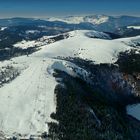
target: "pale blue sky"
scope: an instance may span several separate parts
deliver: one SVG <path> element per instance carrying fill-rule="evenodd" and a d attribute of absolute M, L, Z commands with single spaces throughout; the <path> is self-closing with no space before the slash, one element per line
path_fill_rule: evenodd
<path fill-rule="evenodd" d="M 9 17 L 39 17 L 58 16 L 76 15 L 97 14 L 118 15 L 129 15 L 140 16 L 140 0 L 22 0 L 0 0 L 0 18 Z"/>

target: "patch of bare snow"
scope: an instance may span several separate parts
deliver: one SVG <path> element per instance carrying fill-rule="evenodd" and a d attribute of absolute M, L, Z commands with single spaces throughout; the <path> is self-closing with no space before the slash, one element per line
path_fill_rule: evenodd
<path fill-rule="evenodd" d="M 137 105 L 129 105 L 127 108 L 127 113 L 137 119 L 140 120 L 140 104 L 135 104 Z"/>
<path fill-rule="evenodd" d="M 135 29 L 140 30 L 140 26 L 129 26 L 126 28 L 130 29 L 132 28 Z"/>
<path fill-rule="evenodd" d="M 1 27 L 0 31 L 3 31 L 8 28 L 6 27 Z"/>

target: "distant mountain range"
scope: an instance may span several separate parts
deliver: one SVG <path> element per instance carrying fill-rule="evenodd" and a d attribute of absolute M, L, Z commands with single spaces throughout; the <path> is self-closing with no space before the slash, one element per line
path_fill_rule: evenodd
<path fill-rule="evenodd" d="M 133 25 L 138 24 L 136 25 L 140 25 L 140 17 L 126 16 L 115 16 L 97 15 L 93 15 L 89 16 L 72 16 L 57 18 L 52 17 L 50 18 L 43 19 L 25 18 L 14 18 L 4 19 L 0 19 L 0 27 L 7 26 L 11 26 L 26 25 L 43 26 L 58 27 L 67 28 L 72 30 L 77 29 L 85 29 L 92 30 L 92 29 L 100 31 L 114 32 L 116 30 L 121 27 Z"/>
<path fill-rule="evenodd" d="M 51 36 L 56 35 L 75 30 L 94 30 L 103 32 L 108 35 L 112 39 L 114 39 L 124 37 L 131 37 L 135 36 L 140 35 L 140 17 L 123 16 L 117 17 L 101 15 L 95 15 L 91 16 L 72 16 L 60 18 L 48 18 L 44 19 L 24 18 L 18 18 L 0 19 L 0 52 L 2 59 L 6 57 L 3 57 L 8 54 L 9 57 L 9 51 L 4 49 L 10 48 L 8 49 L 12 49 L 14 44 L 20 41 L 25 40 L 36 40 L 44 36 Z"/>

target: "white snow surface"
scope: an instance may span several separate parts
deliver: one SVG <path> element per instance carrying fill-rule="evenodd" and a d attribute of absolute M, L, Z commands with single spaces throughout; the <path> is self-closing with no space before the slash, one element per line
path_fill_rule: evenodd
<path fill-rule="evenodd" d="M 86 22 L 93 23 L 91 24 L 97 25 L 107 22 L 109 18 L 108 16 L 99 15 L 95 18 L 90 17 L 86 18 Z"/>
<path fill-rule="evenodd" d="M 140 36 L 135 36 L 137 37 L 125 38 L 117 39 L 117 40 L 122 42 L 127 45 L 130 46 L 137 47 L 135 48 L 140 49 L 140 45 L 138 45 L 140 42 Z"/>
<path fill-rule="evenodd" d="M 129 26 L 126 28 L 130 29 L 131 28 L 140 30 L 140 26 Z"/>
<path fill-rule="evenodd" d="M 88 33 L 92 34 L 92 31 L 82 31 L 76 30 L 78 31 L 73 31 L 69 33 L 74 37 L 72 37 L 56 42 L 49 45 L 43 46 L 41 50 L 39 51 L 40 53 L 40 55 L 44 55 L 48 57 L 55 57 L 59 56 L 64 57 L 78 57 L 84 59 L 92 60 L 96 62 L 95 63 L 99 64 L 100 63 L 112 63 L 116 61 L 118 56 L 119 52 L 125 51 L 130 49 L 133 48 L 123 43 L 122 40 L 108 40 L 102 39 L 90 38 L 87 36 L 87 32 Z M 100 38 L 102 38 L 101 33 L 100 34 Z M 97 31 L 96 33 L 98 33 Z M 103 35 L 104 37 L 104 34 Z"/>
<path fill-rule="evenodd" d="M 131 105 L 127 107 L 127 113 L 137 119 L 140 120 L 140 104 L 135 104 L 137 105 Z"/>
<path fill-rule="evenodd" d="M 49 59 L 45 59 L 40 57 L 27 57 L 23 56 L 25 57 L 21 57 L 13 59 L 14 64 L 15 63 L 22 64 L 26 66 L 26 69 L 14 80 L 10 83 L 7 84 L 1 88 L 0 89 L 0 130 L 4 131 L 4 133 L 8 135 L 12 135 L 15 133 L 25 135 L 32 134 L 37 134 L 46 131 L 48 131 L 47 122 L 48 122 L 52 121 L 50 117 L 50 113 L 55 112 L 55 101 L 54 90 L 57 83 L 56 82 L 54 78 L 49 73 L 47 70 L 49 66 L 53 61 Z"/>
<path fill-rule="evenodd" d="M 71 37 L 51 44 L 45 44 L 40 46 L 40 50 L 28 56 L 22 56 L 14 58 L 8 61 L 0 62 L 0 70 L 3 66 L 12 65 L 18 67 L 22 69 L 21 74 L 15 79 L 9 83 L 5 84 L 0 89 L 0 131 L 2 131 L 8 136 L 16 135 L 20 134 L 23 136 L 36 135 L 48 130 L 47 122 L 55 121 L 50 118 L 50 114 L 56 111 L 56 102 L 55 97 L 54 90 L 57 84 L 56 80 L 52 75 L 54 69 L 62 70 L 73 76 L 77 76 L 77 74 L 73 72 L 73 68 L 77 68 L 77 73 L 87 75 L 86 71 L 83 70 L 75 65 L 71 63 L 57 58 L 58 56 L 65 57 L 77 57 L 90 60 L 95 61 L 95 63 L 111 63 L 117 60 L 118 53 L 132 48 L 122 42 L 122 40 L 109 40 L 90 38 L 86 35 L 89 33 L 93 35 L 94 32 L 90 31 L 78 31 L 80 30 L 70 32 Z M 102 37 L 102 33 L 99 33 L 100 37 Z M 34 44 L 34 42 L 30 42 L 30 44 Z M 131 38 L 127 39 L 131 41 Z M 29 44 L 24 44 L 25 46 Z M 38 41 L 41 42 L 41 40 Z"/>
<path fill-rule="evenodd" d="M 0 31 L 3 31 L 8 28 L 6 27 L 1 27 Z"/>
<path fill-rule="evenodd" d="M 39 40 L 34 40 L 30 41 L 22 40 L 22 41 L 17 43 L 13 45 L 14 47 L 19 48 L 26 49 L 32 47 L 40 47 L 48 44 L 49 43 L 53 43 L 53 39 L 51 39 L 51 36 L 44 36 L 38 39 Z"/>
<path fill-rule="evenodd" d="M 28 30 L 27 29 L 26 34 L 29 34 L 40 33 L 40 31 L 36 30 Z"/>
<path fill-rule="evenodd" d="M 71 24 L 78 24 L 82 22 L 84 22 L 84 17 L 82 16 L 76 16 L 74 17 L 70 16 L 72 17 L 60 18 L 52 17 L 46 20 L 51 21 L 58 21 L 65 22 Z"/>
<path fill-rule="evenodd" d="M 33 46 L 38 45 L 38 42 L 34 41 L 27 41 L 23 40 L 23 41 L 17 43 L 13 45 L 15 47 L 25 49 L 32 47 L 35 47 Z"/>
<path fill-rule="evenodd" d="M 84 22 L 88 22 L 93 24 L 94 25 L 98 25 L 104 23 L 108 21 L 109 17 L 104 15 L 99 15 L 97 16 L 71 16 L 60 18 L 62 17 L 59 18 L 53 17 L 46 19 L 49 21 L 60 21 L 65 22 L 71 24 L 78 24 Z"/>

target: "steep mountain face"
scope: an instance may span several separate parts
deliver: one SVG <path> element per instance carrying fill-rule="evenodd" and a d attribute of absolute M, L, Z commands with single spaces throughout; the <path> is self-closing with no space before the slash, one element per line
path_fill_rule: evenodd
<path fill-rule="evenodd" d="M 133 76 L 135 80 L 133 73 L 128 73 L 128 68 L 126 64 L 136 65 L 137 70 L 139 70 L 139 63 L 140 49 L 139 44 L 140 36 L 130 38 L 112 39 L 110 34 L 91 30 L 77 30 L 50 36 L 46 35 L 31 39 L 23 38 L 10 44 L 13 49 L 20 49 L 21 53 L 26 50 L 26 53 L 15 55 L 14 53 L 10 55 L 9 59 L 5 58 L 4 61 L 0 61 L 0 124 L 0 130 L 2 133 L 3 137 L 11 138 L 28 139 L 38 138 L 45 139 L 58 139 L 62 140 L 69 139 L 91 139 L 94 137 L 101 140 L 124 139 L 133 139 L 138 140 L 140 132 L 140 125 L 139 121 L 134 119 L 127 115 L 126 106 L 135 103 L 139 103 L 138 91 L 135 86 L 126 77 L 126 75 Z M 33 34 L 35 37 L 37 31 L 33 30 L 24 30 L 23 35 Z M 35 48 L 29 53 L 28 49 L 32 48 Z M 135 51 L 129 57 L 130 51 Z M 134 71 L 136 69 L 129 69 L 130 71 Z M 133 63 L 129 63 L 134 59 Z M 136 118 L 134 114 L 130 114 Z M 3 31 L 8 30 L 3 28 Z"/>
<path fill-rule="evenodd" d="M 58 79 L 59 84 L 56 88 L 55 92 L 57 99 L 57 109 L 56 113 L 51 114 L 52 118 L 56 119 L 60 124 L 54 123 L 49 123 L 49 138 L 62 139 L 76 139 L 74 140 L 81 139 L 94 139 L 92 138 L 103 140 L 122 139 L 120 140 L 127 139 L 132 139 L 139 140 L 139 121 L 134 120 L 128 117 L 125 113 L 125 105 L 136 101 L 133 95 L 128 93 L 127 91 L 122 92 L 121 93 L 121 89 L 126 90 L 127 88 L 127 82 L 124 83 L 126 84 L 123 88 L 123 85 L 119 86 L 119 83 L 122 83 L 118 76 L 122 77 L 117 71 L 117 76 L 110 78 L 108 78 L 115 74 L 114 72 L 111 73 L 112 68 L 109 65 L 95 66 L 90 62 L 82 60 L 77 60 L 73 59 L 73 63 L 76 63 L 78 65 L 82 64 L 83 67 L 91 70 L 89 75 L 92 80 L 92 85 L 88 84 L 82 80 L 82 75 L 78 74 L 80 76 L 75 78 L 66 72 L 59 71 L 57 66 L 54 76 Z M 105 87 L 108 83 L 111 87 L 111 83 L 114 90 L 120 92 L 114 93 L 109 91 L 105 92 L 111 88 L 109 86 Z M 86 77 L 86 73 L 85 76 L 88 80 L 90 79 Z M 74 70 L 75 72 L 78 70 Z"/>
<path fill-rule="evenodd" d="M 121 53 L 117 62 L 119 64 L 120 68 L 121 71 L 125 73 L 125 79 L 132 85 L 133 85 L 134 88 L 135 86 L 136 96 L 140 96 L 140 58 L 139 51 L 137 49 L 135 50 L 136 49 L 129 51 L 124 52 L 126 53 Z"/>

